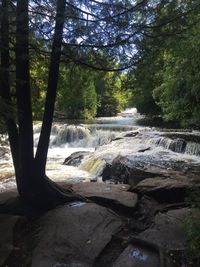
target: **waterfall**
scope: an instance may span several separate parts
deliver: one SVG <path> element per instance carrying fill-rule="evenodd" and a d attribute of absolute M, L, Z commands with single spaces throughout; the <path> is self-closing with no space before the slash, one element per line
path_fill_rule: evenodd
<path fill-rule="evenodd" d="M 60 125 L 59 127 L 56 125 L 52 127 L 51 137 L 50 142 L 50 146 L 59 146 L 63 145 L 67 143 L 72 143 L 80 140 L 89 138 L 90 136 L 90 131 L 86 128 L 82 126 L 70 125 Z"/>
<path fill-rule="evenodd" d="M 166 149 L 168 149 L 178 153 L 184 153 L 185 151 L 186 145 L 186 141 L 183 139 L 179 138 L 172 140 L 174 139 L 167 138 L 165 137 L 161 137 L 161 138 L 157 140 L 157 145 L 164 147 Z"/>
<path fill-rule="evenodd" d="M 200 145 L 199 143 L 191 142 L 187 142 L 185 150 L 185 153 L 193 155 L 200 156 Z"/>
<path fill-rule="evenodd" d="M 54 124 L 52 127 L 50 139 L 50 147 L 55 146 L 60 146 L 70 143 L 76 142 L 84 139 L 88 139 L 90 136 L 90 131 L 89 129 L 82 126 L 71 125 L 63 124 L 65 125 L 58 124 Z M 41 129 L 41 125 L 36 125 L 34 128 L 34 143 L 36 147 L 37 145 L 39 140 L 39 136 Z"/>
<path fill-rule="evenodd" d="M 182 138 L 171 139 L 167 137 L 155 137 L 157 138 L 152 138 L 149 140 L 148 141 L 149 144 L 154 144 L 170 150 L 177 153 L 183 153 L 198 156 L 200 156 L 200 144 L 196 142 L 188 141 Z"/>
<path fill-rule="evenodd" d="M 115 138 L 120 135 L 121 131 L 125 130 L 121 128 L 119 133 L 119 128 L 112 130 L 112 128 L 106 129 L 108 128 L 100 127 L 88 127 L 86 124 L 85 126 L 81 125 L 53 124 L 51 132 L 50 140 L 50 144 L 49 147 L 59 147 L 67 144 L 69 148 L 70 147 L 77 147 L 94 148 L 98 146 L 104 145 L 108 143 Z M 37 146 L 41 129 L 41 124 L 38 124 L 34 126 L 34 142 L 35 146 Z"/>

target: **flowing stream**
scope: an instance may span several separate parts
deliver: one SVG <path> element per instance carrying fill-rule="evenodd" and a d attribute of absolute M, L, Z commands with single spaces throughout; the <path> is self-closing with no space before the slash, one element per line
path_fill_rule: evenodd
<path fill-rule="evenodd" d="M 48 154 L 47 171 L 47 175 L 52 179 L 56 181 L 64 181 L 69 183 L 86 182 L 101 176 L 102 171 L 106 164 L 112 162 L 114 158 L 120 155 L 127 158 L 131 166 L 139 167 L 145 169 L 150 169 L 157 172 L 166 172 L 175 171 L 183 173 L 189 172 L 196 173 L 200 173 L 199 165 L 200 161 L 200 132 L 196 131 L 166 130 L 149 127 L 142 127 L 137 124 L 137 120 L 140 116 L 135 109 L 129 109 L 115 117 L 109 118 L 98 118 L 94 124 L 88 124 L 72 125 L 60 123 L 54 123 L 52 129 Z M 0 191 L 4 191 L 16 187 L 12 162 L 10 155 L 9 148 L 5 146 L 0 149 L 0 166 L 1 170 L 0 177 Z M 89 152 L 83 159 L 79 167 L 64 165 L 63 161 L 73 153 L 79 151 L 85 151 Z M 36 148 L 40 132 L 41 124 L 36 124 L 34 127 L 34 143 Z"/>

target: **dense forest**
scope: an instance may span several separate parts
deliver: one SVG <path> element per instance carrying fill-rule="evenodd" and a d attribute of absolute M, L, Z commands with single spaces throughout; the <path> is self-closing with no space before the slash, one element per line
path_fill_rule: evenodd
<path fill-rule="evenodd" d="M 58 95 L 56 103 L 56 110 L 64 113 L 69 118 L 80 119 L 87 119 L 96 116 L 111 116 L 129 106 L 135 106 L 141 114 L 150 115 L 160 115 L 167 121 L 174 120 L 179 122 L 184 126 L 199 126 L 199 68 L 200 64 L 198 55 L 199 51 L 199 36 L 200 32 L 199 21 L 199 5 L 194 1 L 159 1 L 155 5 L 149 1 L 143 1 L 139 3 L 135 14 L 128 10 L 131 0 L 125 8 L 117 4 L 116 9 L 122 8 L 125 15 L 118 15 L 115 22 L 119 32 L 115 35 L 115 41 L 110 48 L 95 48 L 95 43 L 90 50 L 87 45 L 81 46 L 81 40 L 70 46 L 70 39 L 68 46 L 71 52 L 67 51 L 60 66 L 60 76 L 58 86 Z M 40 58 L 33 56 L 31 63 L 32 87 L 34 100 L 34 118 L 41 118 L 43 104 L 45 93 L 45 82 L 48 65 L 48 57 L 40 54 Z M 80 38 L 85 26 L 85 21 L 73 21 L 73 34 L 70 38 Z M 35 35 L 32 42 L 37 44 L 37 48 L 48 53 L 46 43 L 38 33 L 37 40 Z M 124 70 L 112 72 L 112 68 L 124 68 Z M 81 58 L 74 59 L 76 52 L 81 55 Z M 123 36 L 123 32 L 127 27 L 129 32 Z M 91 16 L 83 12 L 82 17 Z M 67 62 L 66 56 L 71 58 L 71 62 Z M 118 45 L 120 47 L 119 51 L 115 50 Z M 106 72 L 106 70 L 111 68 L 111 72 Z M 91 21 L 90 28 L 94 26 Z M 130 20 L 132 15 L 134 21 Z M 88 40 L 92 37 L 88 36 Z M 126 68 L 130 63 L 130 67 Z"/>
<path fill-rule="evenodd" d="M 58 95 L 56 105 L 57 110 L 65 113 L 68 118 L 82 118 L 87 119 L 96 116 L 110 116 L 115 115 L 124 108 L 130 106 L 135 106 L 140 113 L 148 115 L 161 115 L 164 120 L 174 120 L 179 122 L 184 126 L 199 126 L 199 70 L 199 36 L 200 32 L 199 21 L 199 13 L 198 4 L 190 1 L 172 1 L 168 3 L 165 1 L 159 1 L 160 3 L 154 7 L 148 8 L 148 4 L 142 3 L 139 10 L 142 22 L 135 22 L 145 24 L 143 29 L 139 29 L 139 33 L 135 34 L 134 40 L 128 41 L 126 45 L 135 45 L 128 51 L 122 51 L 120 57 L 125 57 L 121 63 L 118 54 L 119 52 L 114 51 L 111 60 L 107 55 L 111 51 L 94 51 L 89 51 L 89 55 L 91 64 L 90 68 L 83 66 L 85 62 L 80 64 L 72 62 L 69 64 L 61 63 L 60 72 L 60 78 L 58 86 Z M 41 62 L 38 57 L 34 59 L 31 68 L 31 72 L 33 79 L 33 94 L 36 100 L 34 106 L 35 116 L 39 118 L 42 111 L 42 103 L 45 93 L 45 89 L 43 83 L 48 65 L 42 57 Z M 122 68 L 128 64 L 125 59 L 130 61 L 131 66 L 123 71 L 115 72 L 106 72 L 107 68 L 122 64 Z M 126 25 L 118 25 L 121 31 L 126 29 Z M 87 53 L 79 47 L 79 53 Z M 95 70 L 96 65 L 103 70 L 101 71 Z M 75 25 L 74 26 L 80 30 L 81 26 Z M 120 33 L 114 38 L 121 38 Z M 120 24 L 120 17 L 116 23 Z M 101 60 L 100 67 L 99 66 L 99 60 Z M 96 61 L 98 56 L 98 64 Z M 102 68 L 102 60 L 104 63 Z"/>

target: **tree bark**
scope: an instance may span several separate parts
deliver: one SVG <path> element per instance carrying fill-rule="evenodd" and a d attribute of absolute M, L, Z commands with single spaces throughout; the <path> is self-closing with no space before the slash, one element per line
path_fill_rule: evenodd
<path fill-rule="evenodd" d="M 33 134 L 32 117 L 31 94 L 30 82 L 29 65 L 29 32 L 28 5 L 28 0 L 17 0 L 16 21 L 16 89 L 18 118 L 19 136 L 19 161 L 18 174 L 16 175 L 16 179 L 19 193 L 22 197 L 24 193 L 24 189 L 29 181 L 29 176 L 33 171 Z"/>
<path fill-rule="evenodd" d="M 9 139 L 10 146 L 12 155 L 14 167 L 15 167 L 15 172 L 18 173 L 18 131 L 17 126 L 15 122 L 13 108 L 13 104 L 11 98 L 10 92 L 9 71 L 9 16 L 8 11 L 9 5 L 9 1 L 7 0 L 2 0 L 1 13 L 1 57 L 0 80 L 0 96 L 1 96 L 5 106 L 5 110 L 3 112 L 3 118 L 7 127 L 7 128 Z"/>
<path fill-rule="evenodd" d="M 43 121 L 40 137 L 36 154 L 36 161 L 44 176 L 45 172 L 46 162 L 50 136 L 52 123 L 53 119 L 53 115 L 56 97 L 57 88 L 59 71 L 60 59 L 61 55 L 63 30 L 65 17 L 65 10 L 66 0 L 57 0 L 56 20 L 55 29 L 52 48 L 49 71 L 47 91 Z"/>
<path fill-rule="evenodd" d="M 57 11 L 54 38 L 52 49 L 46 99 L 42 130 L 36 156 L 34 159 L 33 146 L 33 126 L 30 82 L 29 65 L 29 39 L 28 0 L 18 0 L 16 12 L 16 87 L 17 109 L 18 127 L 15 123 L 12 111 L 13 105 L 10 94 L 9 77 L 9 31 L 8 0 L 2 0 L 1 33 L 2 37 L 1 44 L 0 93 L 0 94 L 6 105 L 6 110 L 4 117 L 7 126 L 11 149 L 16 172 L 16 179 L 18 191 L 21 199 L 24 202 L 37 212 L 42 212 L 64 203 L 82 198 L 73 193 L 70 189 L 66 190 L 61 187 L 52 181 L 45 175 L 45 171 L 49 141 L 53 116 L 54 106 L 55 102 L 61 52 L 63 27 L 64 23 L 65 7 L 65 0 L 57 0 Z"/>

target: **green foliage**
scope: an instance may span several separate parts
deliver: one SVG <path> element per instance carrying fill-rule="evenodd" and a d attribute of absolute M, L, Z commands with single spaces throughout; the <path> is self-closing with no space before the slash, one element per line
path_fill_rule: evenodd
<path fill-rule="evenodd" d="M 119 112 L 126 107 L 128 103 L 128 99 L 129 95 L 128 95 L 127 91 L 122 88 L 122 81 L 125 77 L 116 73 L 111 72 L 109 73 L 102 73 L 102 75 L 98 74 L 97 75 L 95 81 L 95 85 L 97 93 L 98 101 L 97 116 L 114 116 Z"/>
<path fill-rule="evenodd" d="M 200 52 L 200 35 L 199 16 L 198 9 L 195 9 L 193 13 L 188 12 L 188 16 L 183 18 L 177 23 L 164 24 L 165 20 L 176 16 L 182 8 L 185 12 L 191 8 L 194 3 L 186 0 L 184 1 L 172 1 L 167 5 L 155 11 L 155 25 L 165 25 L 161 27 L 154 27 L 150 28 L 145 36 L 138 41 L 137 46 L 138 52 L 136 58 L 136 64 L 133 69 L 129 72 L 130 81 L 130 85 L 133 91 L 132 104 L 137 107 L 138 111 L 143 114 L 152 115 L 161 113 L 165 121 L 178 121 L 184 126 L 200 126 L 200 58 L 197 56 Z"/>
<path fill-rule="evenodd" d="M 126 74 L 121 75 L 118 73 L 109 72 L 109 73 L 94 71 L 88 69 L 84 69 L 80 67 L 73 67 L 69 68 L 63 65 L 60 70 L 60 76 L 58 96 L 57 100 L 56 109 L 65 113 L 69 119 L 90 119 L 96 116 L 114 116 L 128 105 L 129 92 L 124 84 L 124 80 L 126 79 Z"/>
<path fill-rule="evenodd" d="M 200 85 L 199 81 L 200 77 L 200 58 L 197 56 L 200 52 L 200 27 L 198 26 L 188 32 L 184 35 L 184 42 L 182 39 L 178 41 L 174 44 L 173 49 L 165 54 L 165 60 L 162 75 L 163 79 L 162 83 L 158 87 L 154 89 L 154 96 L 157 101 L 158 105 L 162 108 L 163 113 L 166 120 L 177 120 L 181 121 L 183 125 L 195 125 L 200 126 Z"/>
<path fill-rule="evenodd" d="M 131 101 L 131 105 L 136 107 L 139 113 L 151 116 L 152 115 L 156 115 L 160 113 L 160 109 L 156 103 L 153 97 L 153 91 L 155 87 L 159 82 L 159 78 L 157 74 L 161 64 L 158 64 L 157 59 L 152 57 L 159 53 L 158 52 L 152 51 L 153 52 L 147 55 L 144 55 L 142 62 L 138 62 L 137 67 L 135 71 L 129 73 L 130 80 L 129 82 L 133 92 Z"/>
<path fill-rule="evenodd" d="M 96 114 L 97 102 L 97 98 L 94 83 L 92 78 L 92 74 L 88 71 L 78 67 L 69 69 L 64 66 L 62 66 L 60 73 L 59 89 L 58 93 L 57 102 L 56 108 L 61 111 L 62 111 L 66 114 L 68 118 L 73 119 L 88 119 L 93 118 Z"/>
<path fill-rule="evenodd" d="M 31 57 L 30 64 L 31 85 L 32 95 L 32 106 L 33 118 L 36 120 L 41 120 L 43 115 L 44 109 L 44 105 L 46 94 L 48 74 L 49 59 L 47 57 L 33 53 L 31 53 L 30 56 Z M 38 40 L 32 40 L 33 43 L 39 47 L 37 48 L 43 49 L 44 47 L 44 43 Z"/>

